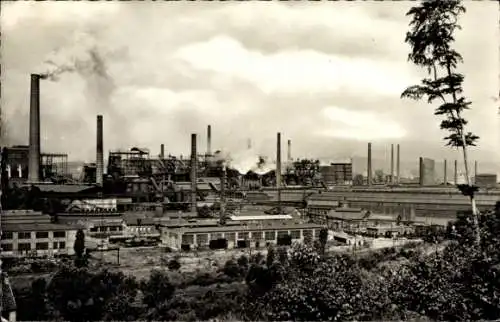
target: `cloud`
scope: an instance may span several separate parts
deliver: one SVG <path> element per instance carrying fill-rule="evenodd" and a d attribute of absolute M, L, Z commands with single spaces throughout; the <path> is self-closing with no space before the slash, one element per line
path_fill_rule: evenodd
<path fill-rule="evenodd" d="M 292 139 L 294 156 L 341 158 L 366 152 L 365 140 L 373 140 L 375 147 L 398 143 L 415 154 L 405 153 L 405 157 L 413 158 L 421 154 L 432 157 L 457 153 L 444 147 L 438 119 L 433 115 L 434 106 L 398 98 L 402 89 L 417 82 L 423 73 L 406 61 L 409 46 L 403 43 L 409 20 L 405 15 L 412 3 L 358 2 L 222 2 L 218 4 L 181 2 L 2 2 L 2 117 L 6 122 L 9 144 L 26 144 L 28 140 L 29 74 L 39 70 L 47 59 L 60 61 L 86 60 L 92 48 L 99 53 L 112 86 L 106 92 L 101 79 L 83 73 L 63 74 L 57 82 L 41 82 L 42 150 L 50 152 L 67 152 L 71 159 L 93 160 L 95 156 L 95 114 L 104 114 L 105 150 L 138 146 L 149 147 L 153 154 L 163 142 L 169 153 L 186 155 L 189 151 L 191 132 L 199 133 L 200 152 L 204 149 L 206 124 L 212 124 L 213 148 L 229 151 L 236 157 L 250 136 L 258 154 L 274 155 L 276 131 L 283 132 L 283 138 Z M 461 19 L 463 30 L 457 36 L 457 47 L 466 60 L 460 70 L 465 76 L 464 92 L 473 102 L 473 109 L 467 112 L 471 130 L 481 136 L 480 147 L 471 150 L 471 158 L 493 159 L 495 151 L 499 151 L 497 103 L 488 98 L 498 94 L 498 47 L 493 39 L 498 39 L 498 13 L 494 3 L 466 3 L 469 12 Z M 478 35 L 475 28 L 479 23 L 486 26 Z"/>
<path fill-rule="evenodd" d="M 404 88 L 401 84 L 409 83 L 412 79 L 406 74 L 400 70 L 396 70 L 386 63 L 372 64 L 365 59 L 357 58 L 349 58 L 326 54 L 310 50 L 283 51 L 267 55 L 243 47 L 241 43 L 234 39 L 224 36 L 217 36 L 205 42 L 191 44 L 179 49 L 175 56 L 189 63 L 196 69 L 212 71 L 250 81 L 260 88 L 264 93 L 283 92 L 288 93 L 307 92 L 311 93 L 348 91 L 361 93 L 369 91 L 377 93 L 393 95 Z"/>
<path fill-rule="evenodd" d="M 389 119 L 377 116 L 375 113 L 366 111 L 355 111 L 334 107 L 326 107 L 323 111 L 326 117 L 333 121 L 330 129 L 323 130 L 322 134 L 338 138 L 360 140 L 394 139 L 401 139 L 406 134 L 404 129 L 400 125 Z"/>

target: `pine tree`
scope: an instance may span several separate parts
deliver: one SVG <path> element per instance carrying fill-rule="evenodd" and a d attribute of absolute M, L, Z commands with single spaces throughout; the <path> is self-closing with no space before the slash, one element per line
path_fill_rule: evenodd
<path fill-rule="evenodd" d="M 468 162 L 468 146 L 475 146 L 479 137 L 466 130 L 467 121 L 463 118 L 463 113 L 470 108 L 471 103 L 462 95 L 463 91 L 462 87 L 464 76 L 456 72 L 458 64 L 463 62 L 462 56 L 452 47 L 455 31 L 461 29 L 457 19 L 461 13 L 465 13 L 465 9 L 459 0 L 438 1 L 434 0 L 424 0 L 418 6 L 412 7 L 406 15 L 412 17 L 410 24 L 411 30 L 407 33 L 405 41 L 412 47 L 408 59 L 416 65 L 426 69 L 428 77 L 423 79 L 419 85 L 410 86 L 402 93 L 401 97 L 419 100 L 425 97 L 430 105 L 437 100 L 441 103 L 435 110 L 434 114 L 443 118 L 440 125 L 441 129 L 448 131 L 449 135 L 445 137 L 446 145 L 462 150 L 465 168 L 466 184 L 458 185 L 458 189 L 466 196 L 470 198 L 474 221 L 475 239 L 476 244 L 480 245 L 480 232 L 478 222 L 478 212 L 474 196 L 477 187 L 472 185 Z"/>

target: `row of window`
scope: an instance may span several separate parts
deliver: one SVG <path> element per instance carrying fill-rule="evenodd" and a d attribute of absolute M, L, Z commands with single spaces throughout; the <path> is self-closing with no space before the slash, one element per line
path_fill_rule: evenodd
<path fill-rule="evenodd" d="M 17 238 L 20 239 L 31 239 L 32 237 L 32 232 L 18 232 L 17 234 Z M 36 239 L 40 239 L 49 238 L 49 232 L 44 232 L 38 231 L 40 232 L 35 232 Z M 54 238 L 65 238 L 66 236 L 66 232 L 64 231 L 54 231 L 53 233 L 52 231 L 53 237 Z M 14 238 L 14 233 L 12 232 L 6 232 L 2 233 L 2 239 L 5 240 L 9 240 Z"/>
<path fill-rule="evenodd" d="M 245 240 L 252 239 L 256 241 L 264 240 L 268 241 L 272 241 L 276 240 L 276 237 L 281 238 L 290 235 L 292 239 L 301 239 L 301 230 L 296 230 L 286 231 L 255 231 L 251 232 L 251 238 L 250 236 L 250 232 L 238 232 L 238 240 Z M 196 234 L 196 239 L 198 244 L 203 244 L 208 243 L 209 236 L 207 232 L 203 234 Z M 194 234 L 183 234 L 182 237 L 182 244 L 194 244 Z M 232 232 L 225 233 L 224 238 L 235 243 L 236 239 L 236 233 Z M 304 238 L 308 239 L 312 239 L 313 234 L 313 230 L 303 230 L 303 234 Z M 210 237 L 211 240 L 216 240 L 224 237 L 222 233 L 212 233 Z M 319 231 L 318 229 L 317 235 L 319 235 Z"/>
<path fill-rule="evenodd" d="M 18 251 L 27 251 L 32 250 L 31 243 L 18 243 Z M 49 248 L 49 243 L 47 242 L 40 242 L 35 244 L 35 248 L 33 249 L 40 250 L 48 250 Z M 66 247 L 66 243 L 64 242 L 53 242 L 52 247 L 53 245 L 52 249 L 65 249 Z M 2 251 L 13 251 L 13 244 L 9 243 L 6 243 L 1 245 Z"/>
<path fill-rule="evenodd" d="M 101 226 L 99 227 L 94 227 L 90 228 L 90 232 L 109 232 L 107 231 L 113 232 L 122 231 L 123 229 L 123 227 L 121 226 Z"/>

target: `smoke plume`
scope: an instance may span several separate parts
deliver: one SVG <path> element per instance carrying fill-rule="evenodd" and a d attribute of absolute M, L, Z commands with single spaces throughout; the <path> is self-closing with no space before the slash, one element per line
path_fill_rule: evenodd
<path fill-rule="evenodd" d="M 61 78 L 64 74 L 71 73 L 79 75 L 85 81 L 86 103 L 85 109 L 94 115 L 99 114 L 103 114 L 105 123 L 119 124 L 121 128 L 126 129 L 128 122 L 124 115 L 114 108 L 112 100 L 113 95 L 117 88 L 115 81 L 108 71 L 108 60 L 113 54 L 100 46 L 96 35 L 91 32 L 76 33 L 73 41 L 67 46 L 61 48 L 53 52 L 44 62 L 41 68 L 42 72 L 39 73 L 42 79 L 46 79 L 55 82 L 62 82 Z M 117 142 L 127 142 L 129 138 L 127 130 L 119 131 L 108 131 L 105 124 L 105 140 L 113 145 Z"/>
<path fill-rule="evenodd" d="M 260 155 L 253 149 L 248 149 L 237 152 L 216 151 L 215 156 L 216 161 L 222 161 L 227 167 L 237 171 L 243 175 L 248 173 L 253 172 L 259 175 L 263 175 L 272 171 L 276 170 L 276 164 L 269 161 L 267 157 Z"/>

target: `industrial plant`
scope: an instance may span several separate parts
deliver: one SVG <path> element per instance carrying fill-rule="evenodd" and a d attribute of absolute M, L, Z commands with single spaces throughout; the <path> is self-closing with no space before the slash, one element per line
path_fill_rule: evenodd
<path fill-rule="evenodd" d="M 274 244 L 289 245 L 293 242 L 310 242 L 318 238 L 322 229 L 353 234 L 363 233 L 372 236 L 413 234 L 426 227 L 443 228 L 460 212 L 469 210 L 469 201 L 455 187 L 458 182 L 457 164 L 454 160 L 454 178 L 448 178 L 448 161 L 444 160 L 444 177 L 436 178 L 436 161 L 425 157 L 419 159 L 419 176 L 410 180 L 401 176 L 401 150 L 399 144 L 391 145 L 390 174 L 375 173 L 372 164 L 372 142 L 367 144 L 366 176 L 354 173 L 353 162 L 323 164 L 318 160 L 292 158 L 292 141 L 288 138 L 286 159 L 282 160 L 282 134 L 277 132 L 275 164 L 263 156 L 256 158 L 254 167 L 241 172 L 220 150 L 214 150 L 211 124 L 206 127 L 206 151 L 200 151 L 199 134 L 191 134 L 191 158 L 170 155 L 161 144 L 158 155 L 143 147 L 134 147 L 127 151 L 110 150 L 105 160 L 103 129 L 106 121 L 101 114 L 96 116 L 95 162 L 85 164 L 77 178 L 68 171 L 68 155 L 45 152 L 40 143 L 40 75 L 32 74 L 31 79 L 29 130 L 29 144 L 2 148 L 2 210 L 2 256 L 11 256 L 72 254 L 76 232 L 82 229 L 98 249 L 115 242 L 119 245 L 150 244 L 182 252 L 204 249 L 261 248 Z M 500 198 L 496 175 L 479 173 L 475 162 L 474 183 L 481 188 L 475 199 L 479 210 L 491 209 Z"/>

